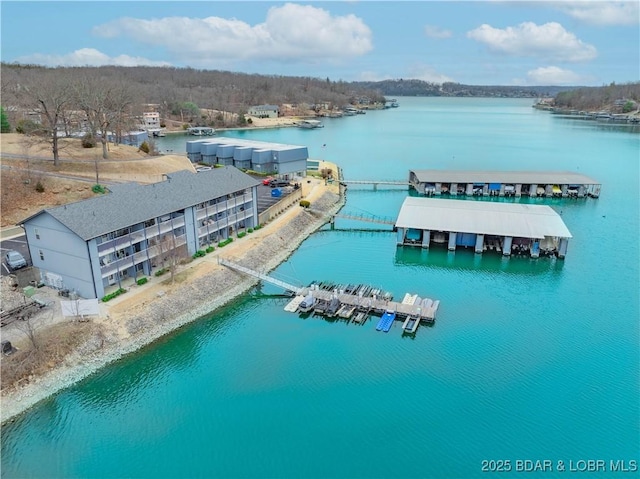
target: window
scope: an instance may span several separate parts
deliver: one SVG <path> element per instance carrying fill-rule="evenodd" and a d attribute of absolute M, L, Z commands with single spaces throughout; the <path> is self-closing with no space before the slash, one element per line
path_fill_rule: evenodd
<path fill-rule="evenodd" d="M 39 254 L 40 260 L 44 261 L 44 254 L 42 250 L 39 250 Z"/>
<path fill-rule="evenodd" d="M 35 228 L 34 230 L 36 239 L 40 239 L 40 236 L 38 228 Z"/>

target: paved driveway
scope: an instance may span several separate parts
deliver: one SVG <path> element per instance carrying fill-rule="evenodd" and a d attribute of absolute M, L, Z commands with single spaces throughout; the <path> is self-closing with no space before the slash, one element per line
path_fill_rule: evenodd
<path fill-rule="evenodd" d="M 2 264 L 1 268 L 3 276 L 7 275 L 11 273 L 10 269 L 6 263 L 5 257 L 6 251 L 13 250 L 17 251 L 23 255 L 29 265 L 32 264 L 30 255 L 27 246 L 26 237 L 23 235 L 18 237 L 10 239 L 7 239 L 0 241 L 0 248 L 2 256 Z"/>

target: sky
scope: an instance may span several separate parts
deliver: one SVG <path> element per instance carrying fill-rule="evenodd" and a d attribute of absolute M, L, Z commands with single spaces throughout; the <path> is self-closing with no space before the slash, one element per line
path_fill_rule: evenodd
<path fill-rule="evenodd" d="M 640 0 L 573 1 L 499 0 L 453 1 L 326 1 L 322 2 L 176 1 L 1 1 L 1 61 L 53 66 L 144 65 L 183 67 L 274 75 L 328 78 L 334 81 L 376 81 L 388 79 L 418 79 L 435 83 L 452 82 L 474 85 L 532 85 L 597 86 L 640 81 Z"/>

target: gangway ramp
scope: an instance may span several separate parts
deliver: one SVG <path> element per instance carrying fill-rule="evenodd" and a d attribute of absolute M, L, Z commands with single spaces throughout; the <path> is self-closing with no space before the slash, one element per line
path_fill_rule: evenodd
<path fill-rule="evenodd" d="M 408 187 L 410 186 L 410 182 L 406 180 L 341 180 L 342 185 L 373 185 L 373 190 L 377 192 L 378 186 L 397 186 Z"/>
<path fill-rule="evenodd" d="M 218 259 L 218 263 L 229 268 L 257 278 L 265 282 L 275 285 L 285 290 L 290 291 L 298 295 L 302 293 L 303 288 L 272 277 L 266 274 L 256 271 L 233 262 L 220 257 Z"/>
<path fill-rule="evenodd" d="M 376 216 L 378 215 L 359 213 L 361 214 L 355 213 L 345 212 L 347 213 L 341 213 L 329 215 L 332 225 L 336 217 L 337 218 L 352 220 L 373 223 L 388 225 L 393 227 L 395 224 L 395 219 L 390 217 Z M 325 213 L 322 211 L 309 208 L 308 211 L 310 212 L 324 215 Z"/>

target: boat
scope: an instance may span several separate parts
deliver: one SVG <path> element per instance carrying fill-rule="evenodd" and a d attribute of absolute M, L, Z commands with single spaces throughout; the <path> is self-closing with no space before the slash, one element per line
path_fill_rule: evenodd
<path fill-rule="evenodd" d="M 337 297 L 333 297 L 330 301 L 328 306 L 326 309 L 325 314 L 329 317 L 334 317 L 337 313 L 341 305 L 340 301 Z"/>
<path fill-rule="evenodd" d="M 314 307 L 316 303 L 316 299 L 314 298 L 312 294 L 308 294 L 300 303 L 298 306 L 298 311 L 302 313 L 306 313 L 311 311 Z"/>
<path fill-rule="evenodd" d="M 408 316 L 402 326 L 404 331 L 410 333 L 414 333 L 417 329 L 420 319 L 420 312 L 419 308 L 417 312 Z"/>
<path fill-rule="evenodd" d="M 318 120 L 307 119 L 296 122 L 295 125 L 301 128 L 311 129 L 320 128 L 324 127 L 323 123 Z"/>
<path fill-rule="evenodd" d="M 353 318 L 353 322 L 359 323 L 363 323 L 366 322 L 367 318 L 367 313 L 366 313 L 362 311 L 358 311 L 354 316 Z"/>

